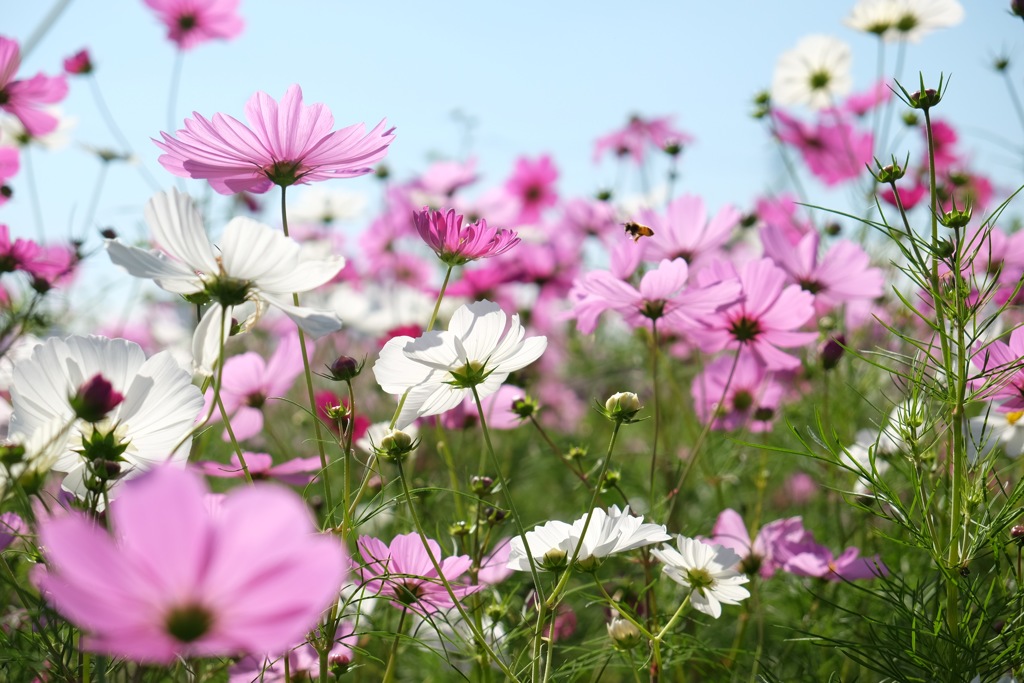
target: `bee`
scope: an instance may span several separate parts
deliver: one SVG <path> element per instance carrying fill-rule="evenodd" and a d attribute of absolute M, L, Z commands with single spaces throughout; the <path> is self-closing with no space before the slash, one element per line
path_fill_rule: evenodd
<path fill-rule="evenodd" d="M 654 231 L 650 227 L 631 221 L 622 224 L 624 225 L 625 232 L 628 236 L 632 237 L 635 243 L 638 242 L 641 237 L 650 237 L 654 235 Z"/>

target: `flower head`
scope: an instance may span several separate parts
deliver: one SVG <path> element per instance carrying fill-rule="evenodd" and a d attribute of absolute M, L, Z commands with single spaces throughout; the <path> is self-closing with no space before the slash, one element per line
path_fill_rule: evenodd
<path fill-rule="evenodd" d="M 208 40 L 234 38 L 242 31 L 244 23 L 241 17 L 236 14 L 239 0 L 145 0 L 146 5 L 155 11 L 168 30 L 167 37 L 177 45 L 180 50 L 186 50 Z"/>
<path fill-rule="evenodd" d="M 52 469 L 67 474 L 62 486 L 82 498 L 102 480 L 112 484 L 134 477 L 160 463 L 170 463 L 183 468 L 190 449 L 186 438 L 202 406 L 201 393 L 167 351 L 147 359 L 140 346 L 122 339 L 71 336 L 66 339 L 51 338 L 33 350 L 31 357 L 15 364 L 11 391 L 13 408 L 10 426 L 11 439 L 28 441 L 41 434 L 50 434 L 57 457 Z M 103 403 L 103 415 L 76 415 L 74 396 L 102 394 L 95 403 Z M 98 375 L 107 386 L 105 390 L 95 381 Z M 84 391 L 80 388 L 91 384 L 95 388 Z M 114 395 L 120 395 L 121 401 L 113 402 Z M 115 476 L 108 476 L 116 465 Z"/>
<path fill-rule="evenodd" d="M 450 266 L 457 266 L 483 258 L 488 258 L 505 253 L 518 244 L 521 240 L 513 230 L 490 228 L 484 219 L 463 227 L 464 217 L 451 208 L 447 212 L 433 211 L 426 206 L 413 214 L 415 226 L 421 238 L 437 255 L 440 260 Z"/>
<path fill-rule="evenodd" d="M 91 73 L 95 68 L 90 55 L 87 49 L 82 49 L 63 61 L 64 69 L 66 73 L 76 75 L 83 75 Z"/>
<path fill-rule="evenodd" d="M 248 301 L 256 304 L 256 312 L 241 325 L 248 330 L 269 304 L 281 310 L 306 332 L 315 338 L 340 329 L 341 322 L 335 315 L 293 305 L 291 294 L 311 290 L 331 280 L 345 264 L 341 257 L 315 258 L 294 241 L 267 226 L 245 217 L 235 217 L 226 226 L 219 251 L 210 242 L 199 215 L 188 196 L 173 190 L 156 194 L 146 206 L 146 218 L 162 251 L 154 252 L 124 245 L 115 239 L 107 239 L 106 244 L 111 260 L 134 276 L 153 279 L 161 288 L 174 293 L 209 299 L 210 305 L 197 326 L 193 339 L 194 364 L 198 373 L 211 374 L 222 340 L 226 337 L 234 308 Z"/>
<path fill-rule="evenodd" d="M 958 0 L 860 0 L 853 8 L 844 22 L 852 28 L 877 35 L 887 42 L 901 41 L 918 42 L 926 35 L 935 29 L 952 27 L 962 22 L 964 15 L 964 9 Z"/>
<path fill-rule="evenodd" d="M 265 485 L 241 488 L 229 493 L 213 515 L 205 502 L 207 491 L 197 474 L 162 467 L 129 485 L 109 510 L 114 537 L 87 518 L 74 514 L 42 522 L 39 533 L 48 569 L 39 582 L 45 597 L 56 609 L 87 633 L 82 642 L 85 648 L 139 661 L 168 663 L 178 656 L 229 656 L 282 651 L 300 640 L 335 597 L 344 578 L 344 551 L 334 539 L 317 536 L 307 509 L 293 492 Z"/>
<path fill-rule="evenodd" d="M 690 589 L 690 600 L 695 609 L 716 618 L 721 615 L 721 604 L 737 604 L 750 595 L 749 591 L 741 586 L 750 579 L 733 569 L 740 561 L 740 557 L 732 550 L 722 546 L 706 544 L 698 540 L 678 535 L 677 540 L 677 549 L 667 545 L 651 551 L 652 555 L 664 563 L 663 573 L 674 581 Z"/>
<path fill-rule="evenodd" d="M 60 101 L 66 96 L 68 88 L 64 75 L 49 77 L 40 73 L 29 79 L 14 79 L 20 65 L 20 51 L 18 42 L 0 35 L 0 109 L 15 115 L 24 127 L 27 134 L 32 137 L 43 135 L 53 132 L 58 127 L 58 119 L 40 108 L 44 104 L 53 104 Z"/>
<path fill-rule="evenodd" d="M 824 35 L 809 35 L 800 40 L 796 47 L 782 54 L 776 64 L 771 91 L 772 103 L 784 106 L 796 106 L 805 105 L 815 109 L 822 109 L 836 104 L 839 98 L 850 91 L 852 84 L 850 72 L 851 52 L 847 44 L 833 37 Z"/>
<path fill-rule="evenodd" d="M 470 568 L 473 560 L 467 555 L 443 558 L 439 545 L 433 539 L 427 539 L 427 547 L 417 533 L 396 536 L 388 546 L 376 538 L 363 536 L 358 539 L 357 545 L 364 564 L 356 569 L 365 581 L 364 587 L 369 593 L 391 598 L 396 608 L 408 607 L 420 613 L 431 613 L 454 605 L 450 594 L 441 581 L 430 559 L 430 554 L 435 558 L 445 579 L 452 584 Z M 476 586 L 453 586 L 452 590 L 456 597 L 460 598 L 477 590 Z"/>
<path fill-rule="evenodd" d="M 489 301 L 479 301 L 461 307 L 453 314 L 447 331 L 431 331 L 416 339 L 406 336 L 394 337 L 386 343 L 372 369 L 384 392 L 407 396 L 395 427 L 402 429 L 418 417 L 441 414 L 459 405 L 475 389 L 481 399 L 496 392 L 511 372 L 522 368 L 539 358 L 547 346 L 547 338 L 542 336 L 524 339 L 525 331 L 515 314 L 509 321 L 498 305 Z"/>
<path fill-rule="evenodd" d="M 161 132 L 163 141 L 153 141 L 165 152 L 158 160 L 169 171 L 177 176 L 208 180 L 216 191 L 222 194 L 242 192 L 263 193 L 274 185 L 287 186 L 329 179 L 359 176 L 371 172 L 370 165 L 384 157 L 394 136 L 384 119 L 366 135 L 364 124 L 357 124 L 332 132 L 334 117 L 324 104 L 303 105 L 301 87 L 292 84 L 279 103 L 263 92 L 257 92 L 247 103 L 245 109 L 249 127 L 232 117 L 217 113 L 210 121 L 196 112 L 174 136 Z"/>
<path fill-rule="evenodd" d="M 557 204 L 558 196 L 555 186 L 559 173 L 549 155 L 543 155 L 535 161 L 522 157 L 517 160 L 514 174 L 506 183 L 506 190 L 519 200 L 520 206 L 519 220 L 524 223 L 535 223 L 540 217 L 542 210 Z"/>

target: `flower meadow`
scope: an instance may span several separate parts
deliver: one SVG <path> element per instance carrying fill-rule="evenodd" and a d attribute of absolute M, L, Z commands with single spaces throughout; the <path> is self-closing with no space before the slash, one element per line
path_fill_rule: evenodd
<path fill-rule="evenodd" d="M 1019 132 L 995 131 L 1015 171 L 997 173 L 977 163 L 968 135 L 942 113 L 952 100 L 980 97 L 971 84 L 907 67 L 914 46 L 956 30 L 971 8 L 956 0 L 852 0 L 844 26 L 877 42 L 877 79 L 858 82 L 852 46 L 828 33 L 810 33 L 764 64 L 764 91 L 750 94 L 750 116 L 778 161 L 778 180 L 756 200 L 715 205 L 687 184 L 688 151 L 701 139 L 667 112 L 627 114 L 618 128 L 592 134 L 593 162 L 614 166 L 616 182 L 577 196 L 563 192 L 559 158 L 524 149 L 501 179 L 482 174 L 472 153 L 426 160 L 411 178 L 392 172 L 388 157 L 403 144 L 402 121 L 331 110 L 301 83 L 255 91 L 223 112 L 184 102 L 191 115 L 152 125 L 148 140 L 128 141 L 98 87 L 103 45 L 72 49 L 48 71 L 25 70 L 22 57 L 61 17 L 61 2 L 31 38 L 0 34 L 0 681 L 514 681 L 745 681 L 996 682 L 1024 678 L 1024 234 L 1019 206 Z M 235 0 L 143 0 L 176 63 L 168 99 L 212 44 L 227 49 L 247 31 L 246 7 Z M 102 165 L 95 181 L 68 188 L 31 169 L 67 121 L 55 108 L 76 88 L 89 89 L 116 145 L 90 149 Z M 81 192 L 89 238 L 61 239 L 37 226 L 7 224 L 6 210 Z M 152 186 L 150 196 L 110 226 L 93 220 L 109 169 L 122 167 Z M 1024 117 L 1009 56 L 993 62 L 1005 89 L 985 96 Z M 84 310 L 82 293 L 102 287 L 95 271 L 121 284 L 98 295 L 104 310 Z M 1024 2 L 1005 7 L 1005 22 L 1023 23 Z M 154 153 L 152 169 L 137 160 L 144 144 Z M 362 176 L 370 196 L 345 188 Z"/>

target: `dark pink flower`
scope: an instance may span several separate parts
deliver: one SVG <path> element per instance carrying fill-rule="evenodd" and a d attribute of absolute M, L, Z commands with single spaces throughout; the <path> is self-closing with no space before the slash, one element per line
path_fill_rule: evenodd
<path fill-rule="evenodd" d="M 74 396 L 69 397 L 69 403 L 77 418 L 93 423 L 101 421 L 116 407 L 124 401 L 124 395 L 114 389 L 110 381 L 100 374 L 96 374 L 80 386 Z"/>
<path fill-rule="evenodd" d="M 13 512 L 0 513 L 0 552 L 8 547 L 18 538 L 28 531 L 28 527 L 22 518 L 17 514 Z"/>
<path fill-rule="evenodd" d="M 162 132 L 163 141 L 154 141 L 165 153 L 158 159 L 166 169 L 177 176 L 208 180 L 213 188 L 222 195 L 240 192 L 263 193 L 274 185 L 287 186 L 335 178 L 355 177 L 372 172 L 370 166 L 384 157 L 394 136 L 383 120 L 367 134 L 363 124 L 356 124 L 333 132 L 334 118 L 324 104 L 303 105 L 301 87 L 292 84 L 279 104 L 264 92 L 258 92 L 246 103 L 245 112 L 251 128 L 230 116 L 217 113 L 210 121 L 197 113 L 185 121 L 185 129 L 178 130 L 175 137 Z"/>
<path fill-rule="evenodd" d="M 423 240 L 435 253 L 441 261 L 450 266 L 457 266 L 483 258 L 488 258 L 503 254 L 518 244 L 520 240 L 514 231 L 489 227 L 483 218 L 475 223 L 463 226 L 464 217 L 451 209 L 444 213 L 424 207 L 413 214 L 414 222 L 418 233 Z"/>
<path fill-rule="evenodd" d="M 335 539 L 317 535 L 306 506 L 292 491 L 263 484 L 233 490 L 213 514 L 205 501 L 207 490 L 196 473 L 170 468 L 161 468 L 126 484 L 121 496 L 109 507 L 109 519 L 115 532 L 113 536 L 89 519 L 75 513 L 41 522 L 39 534 L 48 570 L 37 580 L 43 595 L 55 608 L 83 631 L 83 648 L 143 662 L 169 663 L 177 657 L 255 655 L 281 651 L 302 639 L 337 595 L 345 574 L 345 551 Z"/>
<path fill-rule="evenodd" d="M 244 23 L 241 17 L 237 15 L 239 0 L 145 0 L 146 5 L 155 11 L 168 30 L 167 37 L 183 51 L 209 40 L 218 39 L 232 39 L 242 32 Z"/>
<path fill-rule="evenodd" d="M 595 142 L 594 161 L 598 161 L 606 151 L 611 151 L 618 157 L 630 156 L 637 165 L 642 165 L 646 149 L 650 147 L 663 150 L 670 144 L 686 145 L 693 141 L 692 136 L 671 126 L 672 117 L 668 116 L 646 119 L 638 115 L 632 115 L 624 128 L 613 132 L 600 138 Z"/>
<path fill-rule="evenodd" d="M 819 121 L 813 126 L 804 123 L 779 110 L 773 110 L 772 114 L 776 121 L 778 138 L 798 150 L 812 173 L 827 185 L 831 186 L 859 177 L 872 160 L 873 138 L 870 132 L 857 130 L 851 125 L 836 117 L 827 122 Z"/>
<path fill-rule="evenodd" d="M 65 72 L 72 75 L 82 75 L 91 73 L 94 69 L 94 65 L 87 49 L 83 49 L 64 60 L 63 65 Z"/>
<path fill-rule="evenodd" d="M 355 568 L 364 581 L 364 587 L 367 593 L 389 598 L 396 608 L 408 608 L 422 614 L 429 613 L 455 606 L 451 596 L 439 578 L 423 541 L 417 533 L 396 536 L 388 546 L 374 537 L 363 536 L 358 539 L 357 545 L 364 564 Z M 472 559 L 468 556 L 442 557 L 440 546 L 434 540 L 428 539 L 430 553 L 438 563 L 442 574 L 451 586 L 454 594 L 459 599 L 477 590 L 478 586 L 461 585 L 455 582 L 471 567 Z"/>
<path fill-rule="evenodd" d="M 783 396 L 783 388 L 757 359 L 750 355 L 741 354 L 738 358 L 723 356 L 716 358 L 695 378 L 691 388 L 696 415 L 704 422 L 713 419 L 713 428 L 720 430 L 746 429 L 752 432 L 762 432 L 770 430 Z"/>
<path fill-rule="evenodd" d="M 54 116 L 41 110 L 40 105 L 57 103 L 66 96 L 68 88 L 64 75 L 49 77 L 40 73 L 30 79 L 16 80 L 14 78 L 20 65 L 20 52 L 18 42 L 0 35 L 0 108 L 16 116 L 21 122 L 28 134 L 32 136 L 44 135 L 55 130 L 59 120 Z"/>
<path fill-rule="evenodd" d="M 535 223 L 540 217 L 542 210 L 555 205 L 559 199 L 555 186 L 559 174 L 549 155 L 543 155 L 536 160 L 520 157 L 516 162 L 514 173 L 505 185 L 505 189 L 519 200 L 520 206 L 519 221 L 525 223 Z"/>
<path fill-rule="evenodd" d="M 253 480 L 275 480 L 288 485 L 303 486 L 311 482 L 322 469 L 319 457 L 296 458 L 274 466 L 272 456 L 265 453 L 244 452 L 246 465 Z M 207 461 L 202 461 L 195 463 L 199 470 L 208 476 L 223 478 L 244 478 L 244 472 L 237 454 L 232 454 L 230 464 Z"/>

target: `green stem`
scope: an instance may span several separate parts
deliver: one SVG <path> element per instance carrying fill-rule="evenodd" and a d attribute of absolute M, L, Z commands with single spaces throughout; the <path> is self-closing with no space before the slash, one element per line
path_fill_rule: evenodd
<path fill-rule="evenodd" d="M 649 478 L 649 500 L 654 500 L 655 477 L 657 461 L 657 455 L 660 427 L 659 376 L 658 378 L 658 352 L 659 348 L 658 339 L 657 320 L 652 318 L 652 328 L 650 346 L 652 380 L 653 386 L 653 402 L 654 432 L 652 444 Z M 600 480 L 597 487 L 600 488 Z"/>
<path fill-rule="evenodd" d="M 315 396 L 308 354 L 303 329 L 297 327 L 308 399 L 313 420 L 314 434 L 321 465 L 321 478 L 324 492 L 325 512 L 325 528 L 331 528 L 335 526 L 334 521 L 335 510 L 330 482 L 329 462 L 322 433 Z M 289 237 L 289 232 L 287 216 L 286 186 L 281 185 L 281 210 L 282 226 L 285 237 Z M 298 293 L 292 293 L 293 304 L 297 307 L 301 305 Z"/>
<path fill-rule="evenodd" d="M 403 627 L 408 610 L 403 608 L 400 616 L 399 623 L 394 633 L 395 635 L 389 654 L 388 661 L 382 681 L 382 683 L 391 683 L 394 679 L 397 657 L 397 653 Z"/>
<path fill-rule="evenodd" d="M 688 606 L 693 592 L 692 588 L 671 618 L 661 630 L 651 639 L 652 647 L 652 651 L 654 662 L 653 667 L 652 676 L 660 675 L 662 668 L 662 662 L 660 649 L 660 645 L 664 637 L 676 623 L 682 615 L 684 611 Z"/>

